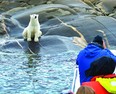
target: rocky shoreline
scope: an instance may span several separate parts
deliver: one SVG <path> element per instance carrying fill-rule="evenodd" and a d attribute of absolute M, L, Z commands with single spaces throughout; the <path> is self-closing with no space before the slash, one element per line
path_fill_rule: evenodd
<path fill-rule="evenodd" d="M 40 1 L 34 0 L 6 0 L 2 0 L 0 3 L 0 28 L 0 32 L 2 39 L 5 39 L 7 43 L 13 39 L 19 40 L 23 40 L 20 42 L 24 42 L 22 46 L 26 46 L 21 34 L 24 28 L 28 25 L 29 19 L 29 15 L 34 13 L 39 14 L 39 19 L 41 26 L 41 30 L 43 34 L 41 38 L 41 43 L 48 45 L 47 46 L 47 48 L 52 49 L 53 45 L 54 45 L 59 49 L 54 49 L 54 51 L 57 50 L 59 51 L 57 52 L 66 51 L 65 47 L 66 48 L 70 48 L 67 46 L 72 45 L 73 47 L 67 50 L 78 50 L 73 48 L 84 47 L 87 43 L 91 42 L 90 40 L 97 34 L 104 36 L 107 40 L 109 47 L 115 46 L 116 44 L 114 41 L 116 40 L 115 35 L 116 27 L 116 20 L 115 22 L 116 14 L 116 4 L 115 0 L 70 0 L 42 0 L 38 0 Z M 58 44 L 53 44 L 56 39 L 58 40 L 60 39 L 59 45 L 61 45 L 61 48 L 57 47 Z M 51 44 L 47 44 L 48 41 L 53 41 Z M 1 45 L 3 51 L 4 47 L 4 46 Z M 63 36 L 66 40 L 62 39 Z M 65 41 L 69 43 L 70 44 L 65 43 Z M 60 49 L 64 47 L 64 50 Z M 49 52 L 50 55 L 53 52 Z M 7 40 L 7 36 L 8 38 L 10 40 Z M 44 53 L 42 49 L 42 53 Z"/>

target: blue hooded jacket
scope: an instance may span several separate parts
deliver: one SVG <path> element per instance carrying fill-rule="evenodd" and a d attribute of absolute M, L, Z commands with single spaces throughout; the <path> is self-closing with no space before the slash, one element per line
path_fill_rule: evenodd
<path fill-rule="evenodd" d="M 77 65 L 79 65 L 80 81 L 81 85 L 83 81 L 84 82 L 91 81 L 89 80 L 93 77 L 92 76 L 90 77 L 86 77 L 85 72 L 86 70 L 90 68 L 90 64 L 95 60 L 98 58 L 103 57 L 101 56 L 106 56 L 110 57 L 114 59 L 114 61 L 116 61 L 116 57 L 110 50 L 106 49 L 105 50 L 102 46 L 101 48 L 100 45 L 95 43 L 91 43 L 86 46 L 88 47 L 86 47 L 81 51 L 80 52 L 77 57 L 76 62 Z"/>

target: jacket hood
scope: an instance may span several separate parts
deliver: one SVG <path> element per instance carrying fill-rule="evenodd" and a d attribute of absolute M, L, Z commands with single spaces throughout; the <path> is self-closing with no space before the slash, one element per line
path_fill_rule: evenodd
<path fill-rule="evenodd" d="M 100 46 L 100 45 L 93 43 L 92 43 L 88 44 L 88 45 L 85 49 L 85 56 L 88 57 L 93 57 L 99 54 L 103 48 L 103 47 Z"/>

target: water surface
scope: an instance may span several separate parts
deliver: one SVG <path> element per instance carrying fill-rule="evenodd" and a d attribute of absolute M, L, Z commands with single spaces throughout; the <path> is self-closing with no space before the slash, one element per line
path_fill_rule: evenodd
<path fill-rule="evenodd" d="M 73 72 L 75 64 L 75 60 L 77 55 L 77 52 L 70 52 L 72 51 L 58 54 L 48 55 L 43 56 L 28 54 L 18 53 L 5 53 L 1 52 L 0 55 L 0 94 L 60 94 L 62 90 L 68 89 L 72 88 L 71 87 L 73 76 Z"/>

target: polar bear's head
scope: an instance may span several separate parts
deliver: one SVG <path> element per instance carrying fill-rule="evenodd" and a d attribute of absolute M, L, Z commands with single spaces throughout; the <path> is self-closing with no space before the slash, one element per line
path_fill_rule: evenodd
<path fill-rule="evenodd" d="M 38 19 L 39 15 L 37 14 L 31 14 L 30 17 L 30 23 L 34 25 L 34 24 L 38 25 L 36 24 L 39 23 Z"/>
<path fill-rule="evenodd" d="M 32 14 L 31 13 L 30 18 L 34 19 L 38 19 L 38 16 L 40 15 L 36 14 Z"/>

